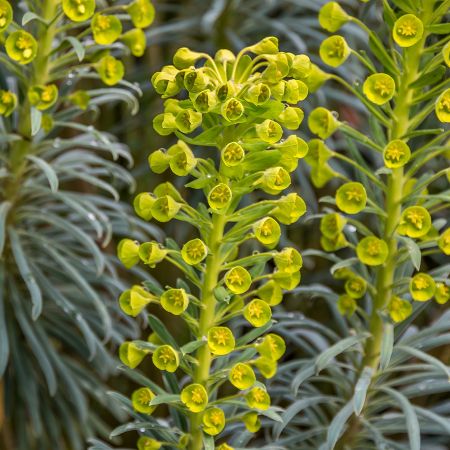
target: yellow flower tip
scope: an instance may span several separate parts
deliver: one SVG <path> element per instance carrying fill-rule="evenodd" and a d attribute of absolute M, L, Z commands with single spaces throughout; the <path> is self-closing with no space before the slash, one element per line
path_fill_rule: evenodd
<path fill-rule="evenodd" d="M 30 104 L 36 107 L 37 109 L 42 111 L 51 108 L 56 102 L 58 98 L 58 87 L 54 84 L 47 85 L 38 85 L 31 87 L 28 93 L 28 97 Z"/>
<path fill-rule="evenodd" d="M 435 298 L 436 302 L 439 304 L 444 304 L 448 302 L 450 298 L 450 287 L 444 283 L 442 282 L 438 282 L 440 283 L 436 283 Z"/>
<path fill-rule="evenodd" d="M 418 273 L 411 278 L 409 286 L 409 290 L 413 300 L 422 302 L 427 301 L 431 299 L 435 293 L 436 289 L 436 284 L 433 278 L 429 275 L 425 273 Z"/>
<path fill-rule="evenodd" d="M 336 117 L 332 112 L 327 109 L 322 107 L 318 107 L 313 110 L 310 114 L 308 120 L 308 125 L 311 132 L 317 135 L 322 139 L 326 139 L 332 135 L 335 132 L 339 125 L 339 122 Z"/>
<path fill-rule="evenodd" d="M 242 420 L 247 430 L 252 433 L 255 433 L 259 431 L 261 427 L 261 422 L 258 416 L 258 412 L 247 412 L 242 418 Z"/>
<path fill-rule="evenodd" d="M 350 55 L 351 51 L 346 41 L 343 37 L 338 35 L 334 35 L 327 38 L 321 43 L 319 51 L 320 57 L 324 63 L 332 67 L 338 67 L 344 63 Z"/>
<path fill-rule="evenodd" d="M 64 13 L 69 19 L 75 22 L 82 22 L 87 20 L 92 17 L 95 12 L 96 4 L 95 0 L 62 0 L 62 5 Z"/>
<path fill-rule="evenodd" d="M 136 213 L 139 217 L 147 221 L 151 220 L 152 218 L 151 208 L 156 200 L 156 197 L 150 193 L 146 192 L 138 194 L 135 198 L 133 202 L 133 206 Z"/>
<path fill-rule="evenodd" d="M 395 91 L 395 82 L 393 78 L 389 75 L 384 73 L 375 73 L 377 74 L 370 75 L 365 81 L 363 85 L 363 91 L 364 95 L 368 98 L 368 100 L 377 105 L 382 105 L 386 103 L 394 97 Z"/>
<path fill-rule="evenodd" d="M 170 195 L 163 195 L 155 200 L 151 206 L 151 214 L 153 218 L 160 222 L 167 222 L 173 219 L 178 213 L 181 207 L 181 205 Z"/>
<path fill-rule="evenodd" d="M 244 318 L 254 327 L 261 327 L 265 325 L 270 321 L 272 316 L 272 312 L 270 306 L 264 301 L 260 299 L 255 299 L 248 303 L 245 307 L 243 313 Z"/>
<path fill-rule="evenodd" d="M 385 241 L 374 236 L 369 236 L 364 238 L 357 244 L 356 251 L 358 259 L 364 264 L 371 266 L 375 266 L 383 264 L 386 260 L 388 256 L 388 246 Z"/>
<path fill-rule="evenodd" d="M 271 217 L 267 217 L 260 220 L 253 225 L 253 230 L 255 237 L 259 242 L 268 247 L 272 248 L 279 242 L 281 235 L 281 228 L 277 221 Z"/>
<path fill-rule="evenodd" d="M 395 323 L 399 323 L 407 318 L 411 315 L 413 309 L 411 303 L 408 301 L 400 298 L 396 296 L 394 296 L 389 303 L 388 308 L 389 314 L 391 318 Z"/>
<path fill-rule="evenodd" d="M 160 298 L 160 302 L 163 309 L 170 313 L 175 315 L 179 315 L 183 313 L 188 307 L 189 301 L 187 294 L 185 290 L 181 288 L 171 288 L 163 293 Z"/>
<path fill-rule="evenodd" d="M 181 395 L 181 400 L 184 405 L 192 412 L 196 413 L 204 411 L 208 403 L 208 395 L 206 390 L 201 384 L 195 383 L 187 386 L 182 390 Z"/>
<path fill-rule="evenodd" d="M 111 15 L 103 15 L 97 12 L 94 16 L 91 22 L 91 28 L 93 35 L 94 40 L 97 44 L 102 45 L 109 45 L 113 43 L 118 39 L 122 32 L 122 24 L 120 20 L 115 16 Z"/>
<path fill-rule="evenodd" d="M 174 348 L 169 345 L 161 345 L 153 352 L 152 359 L 154 365 L 160 370 L 170 372 L 172 373 L 176 371 L 179 366 L 179 357 L 178 353 Z"/>
<path fill-rule="evenodd" d="M 267 335 L 256 345 L 256 349 L 260 355 L 266 358 L 271 359 L 276 361 L 280 359 L 284 354 L 286 350 L 286 343 L 282 337 L 273 333 Z"/>
<path fill-rule="evenodd" d="M 151 78 L 151 82 L 156 92 L 164 98 L 170 97 L 175 95 L 180 91 L 182 87 L 182 83 L 179 76 L 179 70 L 173 66 L 169 65 L 163 67 L 161 71 L 153 74 Z M 170 112 L 177 113 L 181 111 L 180 109 L 176 111 L 165 111 Z"/>
<path fill-rule="evenodd" d="M 128 367 L 133 369 L 137 367 L 144 359 L 148 352 L 138 347 L 135 343 L 131 342 L 125 342 L 120 345 L 119 351 L 119 357 L 122 363 Z"/>
<path fill-rule="evenodd" d="M 383 157 L 385 166 L 389 168 L 399 168 L 404 166 L 409 160 L 411 155 L 411 151 L 408 145 L 403 141 L 398 139 L 389 142 L 383 151 Z"/>
<path fill-rule="evenodd" d="M 282 191 L 288 188 L 291 184 L 291 178 L 287 170 L 280 166 L 281 167 L 271 167 L 265 170 L 260 178 L 254 183 L 260 185 L 261 189 L 266 192 L 273 195 L 277 195 Z"/>
<path fill-rule="evenodd" d="M 134 410 L 140 413 L 150 415 L 151 415 L 157 406 L 150 406 L 151 401 L 155 398 L 155 395 L 151 389 L 147 387 L 143 387 L 136 390 L 132 393 L 131 399 Z"/>
<path fill-rule="evenodd" d="M 176 52 L 173 58 L 173 63 L 176 68 L 181 70 L 183 69 L 187 69 L 195 65 L 198 60 L 204 56 L 200 53 L 193 51 L 186 47 L 180 47 Z"/>
<path fill-rule="evenodd" d="M 7 117 L 12 114 L 12 112 L 16 109 L 17 105 L 17 96 L 13 93 L 9 91 L 1 90 L 0 91 L 0 115 Z"/>
<path fill-rule="evenodd" d="M 266 119 L 261 123 L 256 126 L 256 132 L 258 137 L 264 142 L 271 144 L 278 142 L 281 138 L 283 134 L 282 128 L 280 124 L 270 119 Z"/>
<path fill-rule="evenodd" d="M 267 410 L 270 406 L 271 399 L 269 395 L 266 390 L 260 387 L 254 387 L 245 395 L 245 399 L 248 406 L 253 409 L 262 410 Z"/>
<path fill-rule="evenodd" d="M 123 34 L 120 38 L 123 43 L 130 49 L 132 55 L 136 57 L 142 57 L 145 51 L 147 44 L 145 33 L 139 27 L 134 29 L 130 30 Z"/>
<path fill-rule="evenodd" d="M 20 64 L 25 65 L 29 63 L 36 57 L 38 45 L 36 39 L 28 32 L 21 30 L 10 33 L 5 42 L 5 48 L 7 53 L 10 58 Z"/>
<path fill-rule="evenodd" d="M 447 228 L 440 236 L 438 240 L 438 245 L 440 249 L 444 254 L 449 255 L 450 255 L 450 228 Z"/>
<path fill-rule="evenodd" d="M 239 143 L 235 142 L 230 142 L 222 149 L 221 154 L 221 160 L 226 167 L 234 167 L 239 165 L 245 158 L 245 152 L 243 148 Z"/>
<path fill-rule="evenodd" d="M 235 346 L 235 339 L 232 332 L 229 328 L 225 327 L 212 327 L 208 332 L 207 339 L 207 343 L 210 350 L 214 355 L 225 355 L 230 353 L 234 350 Z"/>
<path fill-rule="evenodd" d="M 183 259 L 186 263 L 190 265 L 194 265 L 198 264 L 203 261 L 206 257 L 208 253 L 208 249 L 205 243 L 200 239 L 196 238 L 185 243 L 181 250 L 181 255 Z"/>
<path fill-rule="evenodd" d="M 153 241 L 151 242 L 142 243 L 139 247 L 139 258 L 143 263 L 149 265 L 152 269 L 159 263 L 164 260 L 167 254 L 167 250 L 162 247 L 159 243 Z"/>
<path fill-rule="evenodd" d="M 142 287 L 138 285 L 134 285 L 131 289 L 124 291 L 119 298 L 119 304 L 122 310 L 128 315 L 135 317 L 153 300 L 156 300 L 152 294 L 147 291 Z"/>
<path fill-rule="evenodd" d="M 235 57 L 234 53 L 227 49 L 219 49 L 216 53 L 214 57 L 215 62 L 219 64 L 223 64 L 224 65 L 228 63 L 233 63 L 236 59 L 236 55 Z"/>
<path fill-rule="evenodd" d="M 10 4 L 7 0 L 0 0 L 0 33 L 5 32 L 8 27 L 11 23 L 13 19 L 13 10 Z"/>
<path fill-rule="evenodd" d="M 219 183 L 211 189 L 212 190 L 208 193 L 207 200 L 209 205 L 211 209 L 217 212 L 221 212 L 226 210 L 231 202 L 232 198 L 232 192 L 229 186 L 223 183 Z"/>
<path fill-rule="evenodd" d="M 183 133 L 188 134 L 192 132 L 200 126 L 202 122 L 202 114 L 194 110 L 190 109 L 186 109 L 179 112 L 175 117 L 175 124 L 177 129 Z"/>
<path fill-rule="evenodd" d="M 276 206 L 270 213 L 273 217 L 281 223 L 287 225 L 297 222 L 306 212 L 306 205 L 304 201 L 297 193 L 291 193 L 287 195 L 282 197 L 277 201 Z"/>
<path fill-rule="evenodd" d="M 263 39 L 257 43 L 247 48 L 254 53 L 258 55 L 265 54 L 277 54 L 279 51 L 278 42 L 278 38 L 274 37 L 275 36 L 271 36 Z"/>
<path fill-rule="evenodd" d="M 336 195 L 336 204 L 339 209 L 344 212 L 348 214 L 356 214 L 360 212 L 365 208 L 367 200 L 367 196 L 366 191 L 364 187 L 361 183 L 357 182 L 350 182 L 343 185 L 337 190 Z"/>
<path fill-rule="evenodd" d="M 340 313 L 341 314 L 345 316 L 349 317 L 353 315 L 357 308 L 357 304 L 354 298 L 346 294 L 339 296 L 337 303 L 337 308 Z"/>
<path fill-rule="evenodd" d="M 128 269 L 132 267 L 137 264 L 140 260 L 139 255 L 139 243 L 133 240 L 125 238 L 120 241 L 117 247 L 117 256 L 124 266 Z"/>
<path fill-rule="evenodd" d="M 326 238 L 332 239 L 339 235 L 343 230 L 346 223 L 346 219 L 341 215 L 337 213 L 330 213 L 325 215 L 321 218 L 320 225 L 320 230 L 323 236 L 328 237 Z"/>
<path fill-rule="evenodd" d="M 237 363 L 230 370 L 228 378 L 231 384 L 240 390 L 244 390 L 248 389 L 254 385 L 256 381 L 256 377 L 254 372 L 252 368 L 249 364 L 241 363 Z"/>
<path fill-rule="evenodd" d="M 265 301 L 271 306 L 275 306 L 281 303 L 283 296 L 282 288 L 273 280 L 270 280 L 266 283 L 257 289 L 257 293 L 258 297 Z"/>
<path fill-rule="evenodd" d="M 405 235 L 414 238 L 419 238 L 424 236 L 428 233 L 431 228 L 432 224 L 432 220 L 430 214 L 424 207 L 420 206 L 412 206 L 407 208 L 403 211 L 398 229 L 399 234 Z"/>
<path fill-rule="evenodd" d="M 125 73 L 125 69 L 123 63 L 119 60 L 110 55 L 107 55 L 100 59 L 96 66 L 96 68 L 101 80 L 108 86 L 112 86 L 118 83 L 122 80 Z"/>
<path fill-rule="evenodd" d="M 85 110 L 89 107 L 90 96 L 86 91 L 82 90 L 78 90 L 71 94 L 70 93 L 69 99 L 74 105 L 83 110 Z"/>
<path fill-rule="evenodd" d="M 278 270 L 290 273 L 298 272 L 303 266 L 303 262 L 301 254 L 295 249 L 291 247 L 287 247 L 282 250 L 274 255 L 274 262 Z"/>
<path fill-rule="evenodd" d="M 424 31 L 424 26 L 422 22 L 418 17 L 413 14 L 406 14 L 397 19 L 394 25 L 392 33 L 394 41 L 401 47 L 410 47 L 414 45 L 419 42 L 422 38 Z"/>
<path fill-rule="evenodd" d="M 345 290 L 348 295 L 353 298 L 358 299 L 364 296 L 367 289 L 367 283 L 362 277 L 358 276 L 352 276 L 347 279 L 345 283 Z"/>
<path fill-rule="evenodd" d="M 250 273 L 243 267 L 239 266 L 235 266 L 226 273 L 224 277 L 224 281 L 227 288 L 234 294 L 242 294 L 246 292 L 250 287 L 252 283 L 252 279 Z"/>
<path fill-rule="evenodd" d="M 150 438 L 146 436 L 142 436 L 138 439 L 137 444 L 137 449 L 140 450 L 158 450 L 162 447 L 162 443 L 154 439 Z"/>
<path fill-rule="evenodd" d="M 213 407 L 207 409 L 204 413 L 202 418 L 203 426 L 203 430 L 207 435 L 215 436 L 222 432 L 225 426 L 226 421 L 225 414 L 223 410 L 217 407 Z"/>
<path fill-rule="evenodd" d="M 350 20 L 350 16 L 345 12 L 337 2 L 329 2 L 322 7 L 319 13 L 319 22 L 322 28 L 330 32 L 335 32 L 338 30 L 346 23 Z"/>
<path fill-rule="evenodd" d="M 245 110 L 244 106 L 238 99 L 234 98 L 230 98 L 224 102 L 221 108 L 221 114 L 227 121 L 231 122 L 235 122 L 239 120 L 243 115 Z"/>
<path fill-rule="evenodd" d="M 270 379 L 274 377 L 277 371 L 277 364 L 276 360 L 262 356 L 262 357 L 257 358 L 253 363 L 258 369 L 261 375 L 266 379 Z"/>
<path fill-rule="evenodd" d="M 438 98 L 435 105 L 435 112 L 437 117 L 440 122 L 445 123 L 450 123 L 450 88 L 442 93 Z"/>
<path fill-rule="evenodd" d="M 137 28 L 146 28 L 150 26 L 153 22 L 155 15 L 155 9 L 151 1 L 147 0 L 135 0 L 126 8 L 134 26 Z"/>

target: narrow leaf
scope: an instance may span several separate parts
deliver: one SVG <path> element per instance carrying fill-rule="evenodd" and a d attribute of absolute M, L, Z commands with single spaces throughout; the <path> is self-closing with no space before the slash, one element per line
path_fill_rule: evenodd
<path fill-rule="evenodd" d="M 328 428 L 326 450 L 333 450 L 339 438 L 343 432 L 345 426 L 353 411 L 353 402 L 351 401 L 345 405 L 333 419 Z"/>
<path fill-rule="evenodd" d="M 4 291 L 4 275 L 3 264 L 0 267 L 0 378 L 2 378 L 6 368 L 9 357 L 9 342 L 7 330 L 6 325 L 6 320 L 4 302 Z"/>
<path fill-rule="evenodd" d="M 367 394 L 368 389 L 370 385 L 373 373 L 373 369 L 370 367 L 365 367 L 363 370 L 361 375 L 355 387 L 355 390 L 353 398 L 353 407 L 354 413 L 358 416 L 360 415 L 363 409 Z"/>
<path fill-rule="evenodd" d="M 5 241 L 5 229 L 7 216 L 9 211 L 11 207 L 11 203 L 7 201 L 0 203 L 0 256 L 2 255 L 4 247 Z"/>
<path fill-rule="evenodd" d="M 59 184 L 58 178 L 56 173 L 52 167 L 52 166 L 48 164 L 45 160 L 34 155 L 28 155 L 27 158 L 35 163 L 42 171 L 48 180 L 52 192 L 57 192 Z"/>
<path fill-rule="evenodd" d="M 31 109 L 31 132 L 32 136 L 36 135 L 40 129 L 41 128 L 42 114 L 39 110 L 33 107 Z"/>
<path fill-rule="evenodd" d="M 384 332 L 381 346 L 380 367 L 382 371 L 386 370 L 389 365 L 392 354 L 394 342 L 394 328 L 393 324 L 389 323 L 384 323 Z"/>

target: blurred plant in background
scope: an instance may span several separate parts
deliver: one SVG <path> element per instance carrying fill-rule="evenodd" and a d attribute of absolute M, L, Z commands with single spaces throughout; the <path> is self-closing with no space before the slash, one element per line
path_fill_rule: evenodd
<path fill-rule="evenodd" d="M 132 114 L 137 113 L 140 88 L 124 80 L 125 66 L 118 57 L 128 52 L 140 57 L 145 49 L 144 29 L 153 22 L 154 8 L 149 1 L 116 2 L 110 7 L 107 1 L 81 0 L 50 0 L 15 2 L 0 0 L 0 255 L 0 445 L 2 449 L 82 449 L 87 436 L 108 433 L 105 412 L 121 417 L 119 409 L 106 394 L 105 379 L 118 364 L 110 350 L 125 337 L 136 334 L 136 327 L 121 314 L 116 302 L 117 296 L 124 288 L 115 260 L 105 252 L 113 233 L 158 234 L 157 229 L 127 217 L 127 206 L 119 203 L 119 189 L 133 187 L 133 179 L 122 164 L 131 164 L 131 157 L 126 146 L 118 142 L 112 134 L 94 128 L 102 104 L 122 101 L 129 107 Z"/>

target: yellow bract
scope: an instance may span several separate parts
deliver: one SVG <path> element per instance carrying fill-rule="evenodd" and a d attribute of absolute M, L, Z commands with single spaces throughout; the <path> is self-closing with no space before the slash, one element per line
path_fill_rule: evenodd
<path fill-rule="evenodd" d="M 368 99 L 368 100 L 377 105 L 382 105 L 386 103 L 394 97 L 395 91 L 395 82 L 393 78 L 389 75 L 384 73 L 375 73 L 377 74 L 370 75 L 365 81 L 363 85 L 363 92 Z"/>
<path fill-rule="evenodd" d="M 400 298 L 396 296 L 394 296 L 391 301 L 388 307 L 389 314 L 393 321 L 397 323 L 402 321 L 411 315 L 413 309 L 411 303 L 408 301 Z"/>
<path fill-rule="evenodd" d="M 63 10 L 66 16 L 70 19 L 75 22 L 82 22 L 88 19 L 93 15 L 95 10 L 96 4 L 95 0 L 62 0 L 62 4 Z"/>
<path fill-rule="evenodd" d="M 360 212 L 364 209 L 366 205 L 367 197 L 366 191 L 364 187 L 361 183 L 357 182 L 350 182 L 343 185 L 337 190 L 336 195 L 336 204 L 340 210 L 348 214 L 356 214 Z"/>
<path fill-rule="evenodd" d="M 256 377 L 254 372 L 251 366 L 247 364 L 243 363 L 236 363 L 231 369 L 229 373 L 229 381 L 237 388 L 241 390 L 245 390 L 253 386 L 256 381 Z"/>
<path fill-rule="evenodd" d="M 450 88 L 442 93 L 438 98 L 436 102 L 435 109 L 436 115 L 439 120 L 443 123 L 450 123 Z"/>
<path fill-rule="evenodd" d="M 17 105 L 17 96 L 13 93 L 9 91 L 1 90 L 0 91 L 0 115 L 7 117 L 13 112 Z"/>
<path fill-rule="evenodd" d="M 356 248 L 356 252 L 358 257 L 361 262 L 367 265 L 371 266 L 375 266 L 383 264 L 386 260 L 388 256 L 388 247 L 385 241 L 374 236 L 369 236 L 362 239 L 358 244 Z"/>
<path fill-rule="evenodd" d="M 341 7 L 338 2 L 329 2 L 322 7 L 319 13 L 319 22 L 322 27 L 328 31 L 332 32 L 336 32 L 342 26 L 349 21 L 350 17 Z"/>
<path fill-rule="evenodd" d="M 406 235 L 412 238 L 417 238 L 425 236 L 431 228 L 431 217 L 428 211 L 424 207 L 420 206 L 412 206 L 407 208 L 403 211 L 398 229 L 398 233 Z"/>
<path fill-rule="evenodd" d="M 405 14 L 398 19 L 395 23 L 392 32 L 393 38 L 397 44 L 401 47 L 409 47 L 418 43 L 421 39 L 423 35 L 424 31 L 424 26 L 422 22 L 418 17 L 413 14 Z"/>
<path fill-rule="evenodd" d="M 208 403 L 208 396 L 207 392 L 204 387 L 200 384 L 195 383 L 187 386 L 182 390 L 181 395 L 181 400 L 190 411 L 197 413 L 203 411 L 206 407 Z"/>
<path fill-rule="evenodd" d="M 144 414 L 150 415 L 155 410 L 156 406 L 151 406 L 150 404 L 153 399 L 155 395 L 151 389 L 146 387 L 135 390 L 132 394 L 131 399 L 133 408 L 138 412 Z"/>
<path fill-rule="evenodd" d="M 260 299 L 255 299 L 245 306 L 243 313 L 244 317 L 249 323 L 255 327 L 262 327 L 270 321 L 272 316 L 272 312 L 270 307 L 267 303 Z"/>
<path fill-rule="evenodd" d="M 403 167 L 409 160 L 411 155 L 411 151 L 408 145 L 403 141 L 398 139 L 389 142 L 383 151 L 383 155 L 385 166 L 389 168 L 396 168 Z"/>
<path fill-rule="evenodd" d="M 13 11 L 11 6 L 9 2 L 5 0 L 0 0 L 0 33 L 6 30 L 12 21 L 13 17 Z"/>
<path fill-rule="evenodd" d="M 425 273 L 418 273 L 412 277 L 410 281 L 409 288 L 413 300 L 423 302 L 431 299 L 435 293 L 436 285 L 434 279 L 429 275 Z"/>
<path fill-rule="evenodd" d="M 349 56 L 351 52 L 349 47 L 345 39 L 342 36 L 336 35 L 335 36 L 331 36 L 324 40 L 321 44 L 319 52 L 321 58 L 324 63 L 332 67 L 338 67 L 344 63 Z"/>
<path fill-rule="evenodd" d="M 260 387 L 255 387 L 245 395 L 245 399 L 249 407 L 252 408 L 262 410 L 267 410 L 270 406 L 271 399 L 267 391 Z"/>
<path fill-rule="evenodd" d="M 224 355 L 228 354 L 234 350 L 235 346 L 235 339 L 232 332 L 229 328 L 221 326 L 222 327 L 212 327 L 208 332 L 207 340 L 208 346 L 211 352 L 216 355 Z"/>
<path fill-rule="evenodd" d="M 19 31 L 15 31 L 8 36 L 5 43 L 5 48 L 8 55 L 11 59 L 19 63 L 24 65 L 29 63 L 36 57 L 38 45 L 36 39 L 29 33 L 20 29 Z"/>

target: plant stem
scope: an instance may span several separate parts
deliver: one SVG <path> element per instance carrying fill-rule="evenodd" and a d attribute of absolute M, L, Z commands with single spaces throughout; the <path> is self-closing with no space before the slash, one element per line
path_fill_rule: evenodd
<path fill-rule="evenodd" d="M 218 283 L 222 263 L 220 251 L 222 241 L 226 222 L 226 216 L 217 214 L 213 214 L 212 223 L 213 224 L 212 231 L 207 244 L 210 252 L 206 262 L 205 274 L 202 287 L 201 297 L 201 301 L 204 307 L 201 311 L 199 321 L 199 339 L 206 335 L 209 329 L 214 325 L 215 319 L 216 300 L 214 294 L 214 289 Z M 197 353 L 198 365 L 194 375 L 194 383 L 198 383 L 206 386 L 210 375 L 211 359 L 211 353 L 207 345 L 200 347 Z M 190 418 L 192 440 L 190 444 L 190 450 L 201 450 L 203 447 L 203 433 L 201 427 L 201 423 L 202 413 L 191 413 Z"/>

